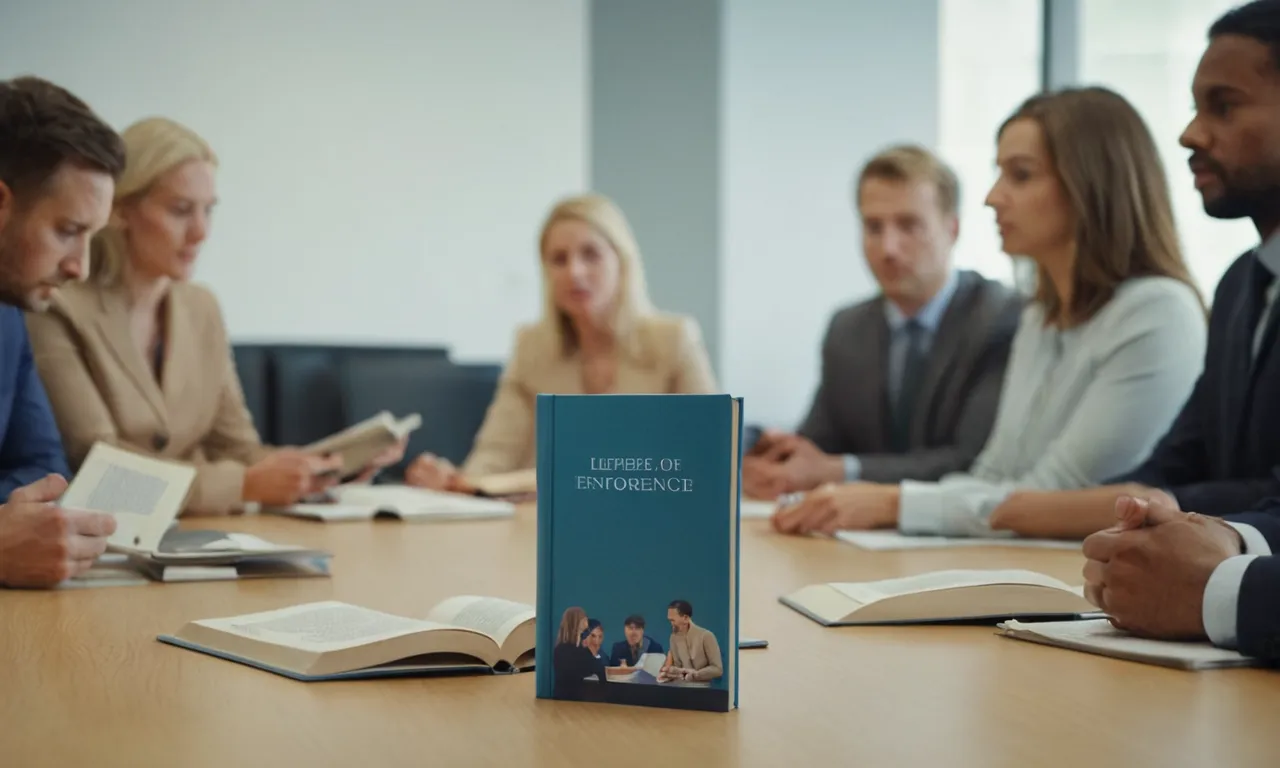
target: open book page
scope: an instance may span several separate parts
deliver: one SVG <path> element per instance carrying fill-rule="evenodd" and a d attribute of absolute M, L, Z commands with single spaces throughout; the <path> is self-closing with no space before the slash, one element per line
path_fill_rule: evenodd
<path fill-rule="evenodd" d="M 61 506 L 110 513 L 116 517 L 117 532 L 107 540 L 113 548 L 131 551 L 154 551 L 172 523 L 181 511 L 195 476 L 195 470 L 192 466 L 143 456 L 99 442 L 92 447 L 61 500 Z"/>
<path fill-rule="evenodd" d="M 535 612 L 532 606 L 503 599 L 477 596 L 457 596 L 445 600 L 430 611 L 427 617 L 429 621 L 475 630 L 483 633 L 494 639 L 499 646 L 504 646 L 513 632 L 534 619 Z M 528 649 L 517 648 L 512 650 L 518 653 Z"/>
<path fill-rule="evenodd" d="M 837 531 L 835 538 L 841 541 L 864 549 L 878 551 L 914 549 L 968 547 L 1002 547 L 1044 549 L 1080 550 L 1082 545 L 1080 541 L 1033 539 L 1013 537 L 955 537 L 906 535 L 890 530 L 852 531 Z M 746 506 L 744 501 L 742 517 L 747 517 Z"/>
<path fill-rule="evenodd" d="M 341 485 L 331 489 L 330 494 L 339 505 L 354 506 L 393 511 L 404 518 L 479 518 L 514 515 L 515 507 L 509 502 L 497 499 L 487 499 L 402 485 L 374 485 L 353 483 Z"/>
<path fill-rule="evenodd" d="M 1013 620 L 999 624 L 1004 636 L 1121 658 L 1189 669 L 1201 669 L 1226 666 L 1249 666 L 1254 662 L 1236 651 L 1218 648 L 1207 642 L 1175 642 L 1136 637 L 1116 628 L 1106 619 L 1093 620 L 1026 623 Z"/>
<path fill-rule="evenodd" d="M 277 610 L 227 618 L 201 620 L 192 623 L 240 636 L 310 652 L 322 652 L 353 647 L 417 632 L 441 628 L 438 624 L 394 615 L 336 601 L 326 601 L 299 605 Z"/>
<path fill-rule="evenodd" d="M 1022 570 L 944 570 L 906 577 L 871 582 L 851 583 L 834 583 L 830 586 L 855 602 L 865 605 L 896 596 L 948 589 L 1003 584 L 1038 586 L 1062 590 L 1079 594 L 1080 589 L 1043 574 Z"/>

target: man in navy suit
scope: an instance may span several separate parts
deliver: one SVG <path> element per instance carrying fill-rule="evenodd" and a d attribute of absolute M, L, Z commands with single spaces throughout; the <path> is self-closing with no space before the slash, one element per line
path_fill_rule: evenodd
<path fill-rule="evenodd" d="M 664 654 L 663 646 L 645 633 L 645 621 L 643 616 L 636 614 L 627 617 L 624 623 L 624 633 L 625 639 L 614 644 L 611 651 L 609 662 L 609 666 L 636 666 L 641 656 L 647 653 L 658 654 Z"/>
<path fill-rule="evenodd" d="M 1280 556 L 1270 554 L 1280 546 L 1280 516 L 1264 512 L 1250 512 L 1219 519 L 1180 511 L 1163 501 L 1123 497 L 1116 502 L 1117 523 L 1113 528 L 1090 535 L 1084 542 L 1086 598 L 1108 614 L 1115 625 L 1138 636 L 1175 640 L 1209 640 L 1220 647 L 1231 648 L 1274 665 L 1280 662 Z"/>
<path fill-rule="evenodd" d="M 34 365 L 22 311 L 43 311 L 60 283 L 83 277 L 90 237 L 108 222 L 116 178 L 124 166 L 124 146 L 119 136 L 76 97 L 60 87 L 31 76 L 0 82 L 0 501 L 0 585 L 15 587 L 47 587 L 83 571 L 102 553 L 116 525 L 112 516 L 58 507 L 57 501 L 65 490 L 68 468 L 50 406 Z"/>

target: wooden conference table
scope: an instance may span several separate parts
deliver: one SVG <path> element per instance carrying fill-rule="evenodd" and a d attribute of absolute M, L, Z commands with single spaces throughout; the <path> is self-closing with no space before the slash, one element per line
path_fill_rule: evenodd
<path fill-rule="evenodd" d="M 0 766 L 37 766 L 567 766 L 1019 766 L 1280 766 L 1280 673 L 1256 670 L 1182 672 L 1002 639 L 985 627 L 823 628 L 776 602 L 777 595 L 812 582 L 885 578 L 943 568 L 1026 567 L 1080 584 L 1081 556 L 1073 552 L 996 549 L 867 552 L 830 540 L 779 537 L 762 521 L 743 522 L 741 633 L 770 640 L 770 648 L 740 653 L 740 711 L 721 714 L 535 700 L 532 675 L 305 684 L 154 641 L 192 619 L 248 613 L 313 600 L 336 599 L 407 615 L 422 615 L 438 601 L 454 594 L 487 594 L 528 601 L 535 599 L 535 509 L 522 506 L 515 520 L 430 524 L 375 523 L 325 524 L 269 517 L 190 521 L 188 525 L 248 531 L 272 540 L 324 547 L 335 553 L 332 579 L 268 580 L 0 593 Z"/>

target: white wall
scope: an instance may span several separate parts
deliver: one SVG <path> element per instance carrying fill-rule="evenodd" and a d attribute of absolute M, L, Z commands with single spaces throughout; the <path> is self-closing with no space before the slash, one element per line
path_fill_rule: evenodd
<path fill-rule="evenodd" d="M 935 146 L 938 123 L 938 0 L 899 0 L 874 4 L 844 0 L 808 0 L 799 4 L 764 0 L 725 0 L 722 180 L 721 376 L 729 392 L 745 397 L 747 420 L 789 427 L 797 424 L 807 409 L 818 380 L 821 339 L 831 314 L 839 307 L 872 296 L 876 288 L 863 259 L 852 193 L 853 176 L 870 155 L 887 144 L 909 140 Z"/>
<path fill-rule="evenodd" d="M 72 88 L 118 128 L 152 113 L 176 118 L 202 133 L 221 155 L 220 206 L 197 275 L 218 293 L 233 337 L 242 340 L 324 340 L 341 342 L 450 343 L 459 357 L 506 358 L 514 326 L 539 312 L 536 231 L 555 197 L 583 189 L 587 176 L 587 97 L 586 0 L 398 0 L 249 2 L 245 0 L 50 0 L 5 3 L 0 15 L 0 76 L 35 73 Z"/>

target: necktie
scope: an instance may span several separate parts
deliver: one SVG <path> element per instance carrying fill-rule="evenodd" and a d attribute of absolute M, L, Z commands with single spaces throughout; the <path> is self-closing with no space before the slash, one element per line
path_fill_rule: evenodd
<path fill-rule="evenodd" d="M 892 416 L 891 449 L 895 452 L 905 452 L 909 446 L 909 436 L 912 417 L 919 388 L 924 376 L 927 360 L 924 347 L 925 328 L 916 320 L 912 319 L 907 322 L 904 330 L 907 338 L 907 345 Z"/>

